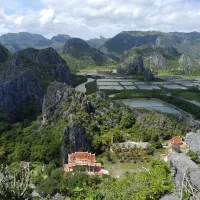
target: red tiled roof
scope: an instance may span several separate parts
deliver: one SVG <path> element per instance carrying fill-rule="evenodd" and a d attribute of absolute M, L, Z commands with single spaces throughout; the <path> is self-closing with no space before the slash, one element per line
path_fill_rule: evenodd
<path fill-rule="evenodd" d="M 183 142 L 181 137 L 180 136 L 177 136 L 173 137 L 170 141 L 172 142 L 170 143 L 177 144 L 182 144 Z"/>
<path fill-rule="evenodd" d="M 77 164 L 77 165 L 81 164 L 79 165 L 83 164 L 81 165 L 87 165 L 91 166 L 90 165 L 94 166 L 95 164 L 95 154 L 93 154 L 86 152 L 77 152 L 75 153 L 69 154 L 68 157 L 68 163 L 75 165 Z"/>

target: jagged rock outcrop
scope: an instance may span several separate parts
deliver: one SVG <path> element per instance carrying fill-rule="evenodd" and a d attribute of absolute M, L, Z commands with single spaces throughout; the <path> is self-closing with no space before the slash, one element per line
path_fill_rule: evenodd
<path fill-rule="evenodd" d="M 117 72 L 121 74 L 127 74 L 127 75 L 139 73 L 144 72 L 145 70 L 143 62 L 143 58 L 140 56 L 136 57 L 133 57 L 129 58 L 129 62 L 127 63 L 122 63 L 118 65 L 118 67 Z"/>
<path fill-rule="evenodd" d="M 23 117 L 23 110 L 29 109 L 40 110 L 42 106 L 43 99 L 46 88 L 50 82 L 56 80 L 61 82 L 70 83 L 70 71 L 67 65 L 64 60 L 62 60 L 58 53 L 54 49 L 50 48 L 42 50 L 38 50 L 29 48 L 17 53 L 9 60 L 2 65 L 3 71 L 0 76 L 0 111 L 10 114 Z M 17 112 L 20 110 L 21 108 L 21 112 Z"/>
<path fill-rule="evenodd" d="M 186 135 L 185 140 L 189 147 L 189 150 L 193 152 L 200 157 L 200 130 L 199 130 L 195 133 L 191 132 Z"/>
<path fill-rule="evenodd" d="M 129 52 L 125 51 L 121 58 L 120 64 L 118 66 L 118 70 L 117 68 L 118 73 L 127 74 L 133 74 L 138 73 L 145 72 L 147 68 L 154 69 L 165 68 L 168 66 L 168 62 L 167 60 L 161 52 L 162 51 L 153 48 L 149 46 L 142 46 L 140 47 L 131 49 Z"/>
<path fill-rule="evenodd" d="M 32 48 L 28 48 L 26 49 L 21 51 L 17 53 L 16 52 L 16 56 L 23 59 L 27 59 L 32 61 L 38 64 L 44 65 L 61 64 L 65 64 L 65 62 L 53 48 L 48 48 L 40 50 Z"/>
<path fill-rule="evenodd" d="M 194 163 L 189 157 L 184 154 L 180 154 L 175 152 L 172 152 L 169 156 L 169 163 L 171 170 L 172 176 L 176 184 L 176 188 L 179 189 L 181 188 L 182 182 L 185 174 L 187 175 L 193 187 L 199 190 L 200 192 L 200 170 L 197 164 Z"/>
<path fill-rule="evenodd" d="M 182 54 L 179 60 L 180 71 L 181 69 L 182 73 L 187 74 L 191 74 L 195 72 L 195 71 L 200 72 L 200 65 L 189 57 L 188 55 L 184 54 Z"/>
<path fill-rule="evenodd" d="M 56 81 L 52 83 L 51 83 L 48 89 L 44 98 L 42 112 L 42 124 L 44 124 L 50 120 L 52 116 L 57 116 L 64 106 L 71 103 L 72 97 L 75 93 L 75 89 L 65 83 L 61 83 Z M 62 103 L 59 104 L 59 102 L 60 102 Z M 58 107 L 58 103 L 59 105 L 59 107 Z M 65 114 L 67 114 L 66 111 Z M 54 108 L 56 108 L 57 106 L 57 109 Z M 70 106 L 69 107 L 70 109 Z"/>
<path fill-rule="evenodd" d="M 1 64 L 7 60 L 9 56 L 9 52 L 8 49 L 7 49 L 2 45 L 0 43 L 0 64 Z"/>

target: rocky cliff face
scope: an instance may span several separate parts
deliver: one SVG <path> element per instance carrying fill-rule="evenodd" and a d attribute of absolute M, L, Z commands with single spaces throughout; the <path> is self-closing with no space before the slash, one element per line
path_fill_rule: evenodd
<path fill-rule="evenodd" d="M 8 61 L 1 66 L 3 70 L 0 76 L 0 110 L 13 116 L 16 114 L 16 117 L 23 118 L 23 111 L 29 109 L 40 110 L 42 105 L 44 95 L 46 88 L 51 81 L 57 80 L 61 82 L 70 83 L 70 71 L 67 65 L 64 60 L 63 61 L 56 51 L 51 48 L 46 49 L 42 50 L 38 50 L 29 48 L 16 54 Z M 21 110 L 21 112 L 17 111 Z"/>
<path fill-rule="evenodd" d="M 9 52 L 4 46 L 0 44 L 0 64 L 1 64 L 7 60 L 9 56 Z"/>
<path fill-rule="evenodd" d="M 174 178 L 176 184 L 176 188 L 179 189 L 181 188 L 183 179 L 186 173 L 186 177 L 188 176 L 189 179 L 193 187 L 199 190 L 200 192 L 200 171 L 198 165 L 194 163 L 191 159 L 184 154 L 179 154 L 175 152 L 173 152 L 169 157 L 169 162 L 172 173 L 172 177 Z M 198 195 L 199 198 L 200 196 L 200 194 L 196 194 Z"/>
<path fill-rule="evenodd" d="M 128 63 L 127 61 L 124 63 L 119 64 L 118 67 L 117 72 L 121 74 L 133 74 L 140 73 L 145 71 L 143 60 L 144 59 L 140 56 L 136 57 L 130 57 Z"/>
<path fill-rule="evenodd" d="M 195 133 L 191 132 L 187 134 L 185 140 L 186 142 L 189 146 L 189 150 L 193 152 L 200 157 L 200 144 L 199 146 L 200 142 L 200 130 L 199 130 Z"/>
<path fill-rule="evenodd" d="M 92 140 L 91 142 L 91 137 L 87 135 L 84 128 L 79 125 L 75 122 L 71 122 L 68 126 L 65 127 L 63 131 L 61 136 L 62 140 L 61 148 L 62 164 L 63 164 L 67 163 L 68 159 L 68 154 L 73 153 L 79 151 L 89 151 L 91 150 Z"/>

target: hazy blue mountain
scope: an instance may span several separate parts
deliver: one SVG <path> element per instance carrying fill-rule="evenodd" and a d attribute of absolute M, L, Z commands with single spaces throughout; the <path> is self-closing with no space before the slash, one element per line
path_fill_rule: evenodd
<path fill-rule="evenodd" d="M 60 43 L 64 43 L 68 40 L 72 38 L 68 35 L 64 34 L 58 34 L 57 36 L 53 36 L 51 39 L 51 41 Z"/>
<path fill-rule="evenodd" d="M 62 34 L 60 34 L 56 36 L 54 36 L 50 39 L 48 39 L 43 36 L 39 34 L 34 34 L 25 32 L 22 32 L 18 33 L 10 33 L 0 36 L 0 43 L 2 43 L 5 47 L 9 49 L 10 52 L 14 53 L 20 50 L 30 47 L 41 49 L 43 48 L 52 47 L 56 49 L 57 51 L 61 52 L 62 49 L 64 44 L 67 40 L 71 38 L 70 36 Z"/>

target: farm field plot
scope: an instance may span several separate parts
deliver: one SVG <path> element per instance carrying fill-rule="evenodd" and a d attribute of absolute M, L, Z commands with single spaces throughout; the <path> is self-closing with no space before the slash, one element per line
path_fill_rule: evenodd
<path fill-rule="evenodd" d="M 192 82 L 194 83 L 191 82 L 189 83 L 183 83 L 182 85 L 189 87 L 196 86 L 200 86 L 200 83 Z"/>
<path fill-rule="evenodd" d="M 134 85 L 134 83 L 132 82 L 121 82 L 119 83 L 126 86 L 127 85 Z"/>
<path fill-rule="evenodd" d="M 136 89 L 136 86 L 124 86 L 125 89 L 130 90 Z"/>
<path fill-rule="evenodd" d="M 170 84 L 172 85 L 168 84 L 170 85 L 164 84 L 162 86 L 169 89 L 185 89 L 187 88 L 179 85 L 173 84 L 175 85 Z"/>
<path fill-rule="evenodd" d="M 129 79 L 122 79 L 118 78 L 114 79 L 112 78 L 109 78 L 105 79 L 97 79 L 97 82 L 132 82 L 135 80 Z"/>
<path fill-rule="evenodd" d="M 123 90 L 125 89 L 121 86 L 99 86 L 99 89 L 102 90 Z"/>
<path fill-rule="evenodd" d="M 120 84 L 117 82 L 97 82 L 98 87 L 99 86 L 103 86 L 101 85 L 106 86 L 118 86 Z"/>
<path fill-rule="evenodd" d="M 154 85 L 136 85 L 141 89 L 149 90 L 156 89 L 160 89 L 158 86 Z"/>

